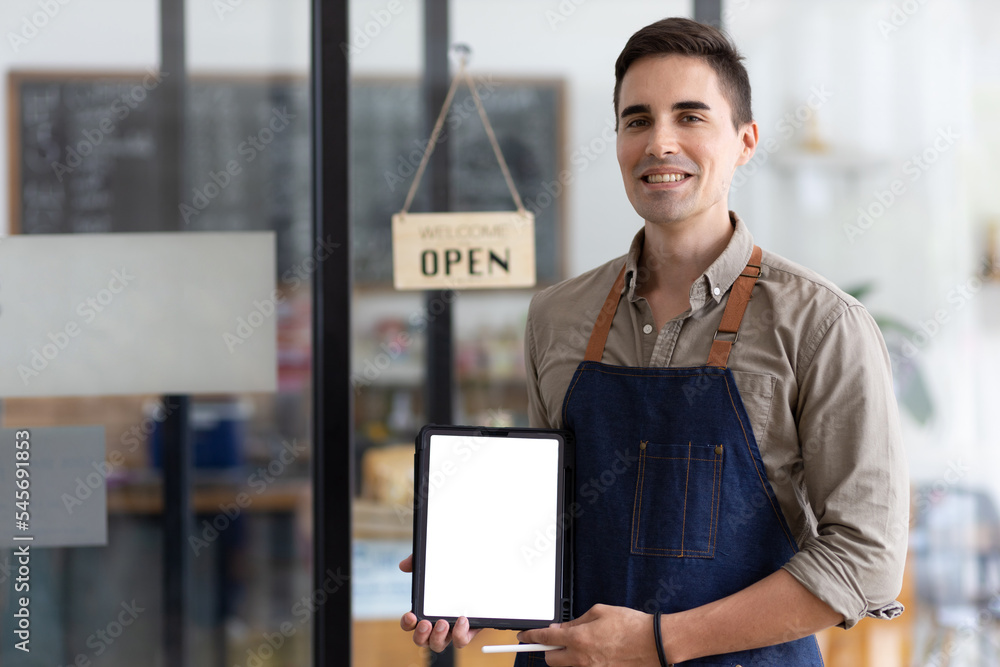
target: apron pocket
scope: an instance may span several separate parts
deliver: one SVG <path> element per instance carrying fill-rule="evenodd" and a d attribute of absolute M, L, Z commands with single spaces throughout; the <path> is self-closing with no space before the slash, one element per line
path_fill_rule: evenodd
<path fill-rule="evenodd" d="M 721 492 L 721 477 L 724 454 L 724 446 L 712 444 L 660 444 L 643 441 L 639 446 L 638 472 L 632 520 L 631 553 L 650 556 L 714 558 Z"/>

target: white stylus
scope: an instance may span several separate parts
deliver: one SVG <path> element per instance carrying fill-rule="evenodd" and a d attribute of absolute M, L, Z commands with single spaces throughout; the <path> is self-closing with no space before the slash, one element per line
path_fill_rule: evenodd
<path fill-rule="evenodd" d="M 482 647 L 482 653 L 499 653 L 522 652 L 545 651 L 561 649 L 566 648 L 562 646 L 539 644 L 519 644 L 517 645 L 487 645 Z"/>

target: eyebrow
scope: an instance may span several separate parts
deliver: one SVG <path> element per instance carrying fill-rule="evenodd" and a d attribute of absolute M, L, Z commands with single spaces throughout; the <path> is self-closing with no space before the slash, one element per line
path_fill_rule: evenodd
<path fill-rule="evenodd" d="M 671 110 L 674 111 L 699 110 L 710 111 L 711 109 L 706 103 L 695 100 L 679 101 L 673 104 Z M 651 107 L 647 104 L 635 104 L 624 108 L 620 113 L 620 117 L 624 118 L 630 115 L 642 113 L 651 114 Z"/>
<path fill-rule="evenodd" d="M 712 109 L 706 103 L 694 100 L 684 101 L 675 103 L 672 107 L 672 111 L 687 110 L 700 110 L 709 111 Z"/>

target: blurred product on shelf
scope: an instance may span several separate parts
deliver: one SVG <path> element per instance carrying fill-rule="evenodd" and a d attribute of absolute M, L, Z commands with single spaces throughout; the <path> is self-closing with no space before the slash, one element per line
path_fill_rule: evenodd
<path fill-rule="evenodd" d="M 214 400 L 192 401 L 190 413 L 190 425 L 192 436 L 193 462 L 195 468 L 232 468 L 242 465 L 245 455 L 243 448 L 246 430 L 246 423 L 252 412 L 252 402 L 233 397 Z M 151 467 L 162 468 L 163 450 L 163 421 L 155 421 L 151 442 Z M 155 419 L 155 414 L 149 414 L 146 418 Z"/>
<path fill-rule="evenodd" d="M 311 314 L 312 310 L 310 289 L 305 288 L 295 289 L 286 287 L 282 289 L 285 298 L 277 305 L 277 340 L 278 384 L 279 392 L 300 392 L 308 390 L 310 382 L 312 350 Z"/>
<path fill-rule="evenodd" d="M 401 317 L 386 317 L 377 321 L 372 329 L 363 332 L 355 338 L 353 346 L 352 372 L 355 386 L 366 387 L 373 385 L 411 385 L 418 384 L 423 375 L 424 341 L 422 330 Z"/>
<path fill-rule="evenodd" d="M 386 505 L 412 507 L 414 492 L 414 445 L 410 443 L 381 447 L 373 447 L 366 450 L 362 457 L 362 497 Z"/>
<path fill-rule="evenodd" d="M 457 345 L 456 370 L 460 382 L 472 382 L 484 384 L 524 379 L 523 343 L 519 331 L 511 325 L 498 330 L 493 330 L 487 327 L 481 327 L 475 337 L 460 340 Z"/>

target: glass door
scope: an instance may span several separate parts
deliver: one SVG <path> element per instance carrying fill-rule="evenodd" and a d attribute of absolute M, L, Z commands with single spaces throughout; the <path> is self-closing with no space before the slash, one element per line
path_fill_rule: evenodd
<path fill-rule="evenodd" d="M 0 344 L 5 348 L 0 471 L 13 471 L 16 433 L 29 432 L 35 475 L 29 593 L 18 585 L 18 547 L 6 537 L 0 549 L 0 606 L 13 613 L 24 594 L 30 597 L 30 654 L 14 646 L 19 621 L 7 613 L 1 623 L 0 664 L 241 665 L 310 664 L 317 596 L 312 584 L 312 277 L 330 251 L 311 234 L 311 206 L 310 1 L 186 2 L 179 0 L 97 0 L 81 3 L 16 0 L 0 9 L 10 33 L 0 58 L 7 94 L 2 113 L 9 132 L 0 137 L 7 158 L 0 251 Z"/>

